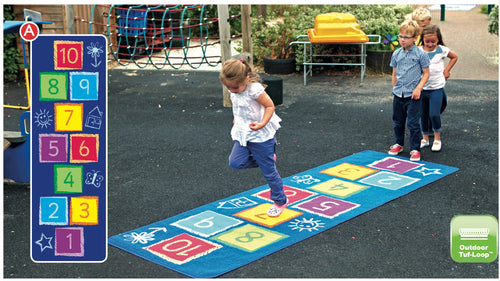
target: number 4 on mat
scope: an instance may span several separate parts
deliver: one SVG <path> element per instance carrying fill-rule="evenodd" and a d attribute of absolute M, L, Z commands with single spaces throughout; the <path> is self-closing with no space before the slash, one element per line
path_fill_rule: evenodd
<path fill-rule="evenodd" d="M 82 193 L 83 166 L 59 165 L 54 165 L 54 174 L 55 192 L 56 194 L 65 193 Z"/>

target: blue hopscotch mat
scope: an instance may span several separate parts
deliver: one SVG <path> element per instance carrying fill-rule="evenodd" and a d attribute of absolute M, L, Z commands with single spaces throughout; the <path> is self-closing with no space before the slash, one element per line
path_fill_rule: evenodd
<path fill-rule="evenodd" d="M 411 162 L 408 158 L 404 158 L 367 150 L 283 179 L 285 190 L 290 203 L 281 216 L 275 218 L 267 217 L 266 212 L 273 204 L 269 199 L 269 186 L 265 185 L 197 208 L 149 225 L 110 237 L 109 244 L 148 260 L 194 278 L 209 278 L 218 276 L 275 252 L 319 233 L 390 201 L 457 171 L 457 168 L 423 161 Z"/>

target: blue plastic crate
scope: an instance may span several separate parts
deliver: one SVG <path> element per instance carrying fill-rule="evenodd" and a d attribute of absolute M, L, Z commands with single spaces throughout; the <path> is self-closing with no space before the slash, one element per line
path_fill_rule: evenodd
<path fill-rule="evenodd" d="M 125 10 L 119 9 L 119 26 L 118 31 L 119 33 L 127 36 L 144 35 L 146 32 L 146 26 L 147 20 L 145 20 L 146 15 L 146 11 L 129 10 Z"/>

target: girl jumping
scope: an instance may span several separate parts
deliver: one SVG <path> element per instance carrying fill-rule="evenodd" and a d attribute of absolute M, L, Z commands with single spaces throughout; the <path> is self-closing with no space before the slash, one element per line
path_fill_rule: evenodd
<path fill-rule="evenodd" d="M 276 132 L 280 127 L 280 119 L 275 113 L 274 103 L 266 92 L 260 76 L 253 71 L 252 67 L 243 59 L 238 60 L 230 59 L 224 63 L 220 76 L 220 80 L 230 93 L 234 118 L 231 133 L 234 144 L 229 159 L 229 166 L 234 169 L 260 168 L 271 190 L 271 198 L 274 202 L 273 206 L 266 212 L 269 217 L 276 217 L 280 215 L 288 204 L 288 200 L 284 192 L 282 180 L 276 168 L 276 158 L 275 154 L 276 142 Z"/>

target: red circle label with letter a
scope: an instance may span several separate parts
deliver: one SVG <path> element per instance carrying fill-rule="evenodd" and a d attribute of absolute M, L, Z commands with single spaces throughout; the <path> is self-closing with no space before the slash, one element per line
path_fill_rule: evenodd
<path fill-rule="evenodd" d="M 25 22 L 21 27 L 19 31 L 21 37 L 26 41 L 32 41 L 36 39 L 38 37 L 39 33 L 39 29 L 37 25 L 35 23 L 31 22 Z"/>

